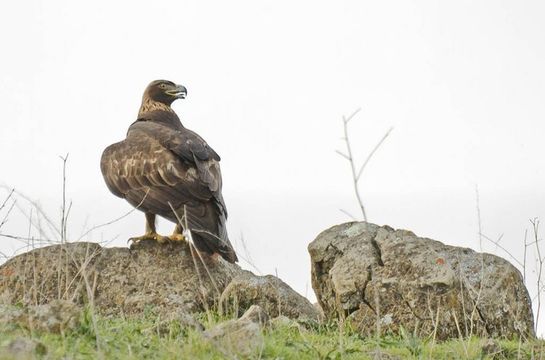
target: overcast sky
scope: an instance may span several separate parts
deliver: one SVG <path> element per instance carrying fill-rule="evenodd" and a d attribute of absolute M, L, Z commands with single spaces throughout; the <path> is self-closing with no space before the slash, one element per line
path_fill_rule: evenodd
<path fill-rule="evenodd" d="M 545 216 L 545 22 L 545 2 L 541 1 L 148 1 L 116 2 L 112 1 L 28 0 L 0 3 L 0 122 L 0 184 L 15 188 L 41 204 L 47 213 L 58 222 L 62 197 L 62 155 L 69 153 L 67 195 L 73 203 L 68 230 L 70 238 L 78 238 L 86 227 L 106 222 L 127 212 L 132 207 L 107 191 L 98 163 L 105 146 L 123 139 L 139 108 L 142 92 L 151 80 L 164 78 L 187 86 L 188 97 L 172 105 L 185 126 L 199 133 L 221 156 L 225 198 L 230 215 L 228 226 L 232 243 L 264 273 L 276 273 L 299 292 L 313 299 L 307 245 L 324 229 L 350 219 L 339 208 L 358 215 L 348 164 L 334 150 L 343 149 L 341 116 L 363 108 L 349 126 L 355 154 L 360 163 L 391 125 L 395 130 L 372 159 L 362 178 L 361 189 L 370 221 L 408 230 L 451 244 L 479 249 L 476 192 L 478 185 L 483 232 L 494 239 L 503 234 L 502 245 L 519 256 L 528 219 Z M 143 234 L 144 216 L 136 211 L 120 221 L 93 233 L 89 240 L 113 240 L 111 246 L 124 246 L 128 237 Z M 29 223 L 19 209 L 13 211 L 2 232 L 26 236 Z M 0 238 L 0 252 L 13 253 L 22 243 Z M 170 232 L 171 225 L 163 221 L 160 230 Z M 243 250 L 240 238 L 244 237 L 248 253 Z"/>

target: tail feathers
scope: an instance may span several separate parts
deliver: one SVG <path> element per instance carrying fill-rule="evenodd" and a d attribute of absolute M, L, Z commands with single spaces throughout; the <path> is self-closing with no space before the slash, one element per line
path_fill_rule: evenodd
<path fill-rule="evenodd" d="M 205 211 L 192 211 L 192 209 L 186 207 L 188 226 L 191 231 L 194 243 L 198 250 L 212 254 L 217 253 L 230 263 L 234 263 L 239 260 L 229 240 L 225 223 L 226 222 L 225 215 L 217 210 L 217 206 L 206 206 Z"/>

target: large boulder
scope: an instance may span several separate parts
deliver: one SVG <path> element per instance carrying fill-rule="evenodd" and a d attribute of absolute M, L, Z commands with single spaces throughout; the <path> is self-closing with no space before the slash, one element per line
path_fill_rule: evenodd
<path fill-rule="evenodd" d="M 321 233 L 309 246 L 312 264 L 312 284 L 321 308 L 329 319 L 347 319 L 364 334 L 389 331 L 398 332 L 401 327 L 422 336 L 433 335 L 439 339 L 444 339 L 472 335 L 492 337 L 534 337 L 534 326 L 530 299 L 519 271 L 507 261 L 494 255 L 476 252 L 470 249 L 450 246 L 434 240 L 417 237 L 413 232 L 362 222 L 352 222 L 333 227 Z"/>
<path fill-rule="evenodd" d="M 7 303 L 44 304 L 56 299 L 64 299 L 83 304 L 92 304 L 103 315 L 118 314 L 129 315 L 152 311 L 165 315 L 175 311 L 195 312 L 212 305 L 221 294 L 222 290 L 241 269 L 237 266 L 219 259 L 203 256 L 204 266 L 199 258 L 194 262 L 188 247 L 185 243 L 175 243 L 159 244 L 154 241 L 143 241 L 130 248 L 106 248 L 94 243 L 81 242 L 50 246 L 33 250 L 12 258 L 0 267 L 0 299 Z"/>
<path fill-rule="evenodd" d="M 258 289 L 259 293 L 237 291 L 238 310 L 242 313 L 255 303 L 267 308 L 286 309 L 286 315 L 295 318 L 313 311 L 312 305 L 279 279 L 272 276 L 264 277 L 265 281 L 235 264 L 228 263 L 220 257 L 211 257 L 204 254 L 193 257 L 187 243 L 179 242 L 159 244 L 155 241 L 143 241 L 129 248 L 107 248 L 95 243 L 81 242 L 50 246 L 33 250 L 15 257 L 0 266 L 0 303 L 31 305 L 47 304 L 60 298 L 79 304 L 88 304 L 104 315 L 138 315 L 144 313 L 155 313 L 164 319 L 177 318 L 189 318 L 184 315 L 218 307 L 220 299 L 232 299 L 236 289 Z M 276 287 L 276 297 L 271 297 L 270 292 L 265 289 L 262 284 L 270 284 Z M 294 309 L 292 304 L 300 304 L 301 310 Z M 228 286 L 235 278 L 236 285 Z"/>

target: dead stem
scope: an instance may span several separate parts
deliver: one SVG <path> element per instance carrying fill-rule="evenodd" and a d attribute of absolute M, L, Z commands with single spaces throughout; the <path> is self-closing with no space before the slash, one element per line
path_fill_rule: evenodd
<path fill-rule="evenodd" d="M 394 127 L 391 127 L 383 136 L 368 155 L 362 165 L 356 171 L 356 166 L 348 131 L 348 123 L 360 112 L 361 108 L 356 109 L 349 117 L 343 116 L 343 128 L 344 136 L 342 139 L 345 141 L 347 154 L 342 152 L 343 151 L 336 150 L 337 153 L 344 158 L 349 161 L 355 195 L 363 217 L 364 221 L 367 222 L 367 215 L 361 196 L 359 188 L 359 181 L 364 170 L 375 153 L 390 134 Z M 341 211 L 353 219 L 355 219 L 355 217 L 346 211 L 341 209 Z"/>

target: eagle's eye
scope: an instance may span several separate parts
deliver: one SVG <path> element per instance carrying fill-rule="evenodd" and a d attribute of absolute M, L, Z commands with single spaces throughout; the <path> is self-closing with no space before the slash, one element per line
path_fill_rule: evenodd
<path fill-rule="evenodd" d="M 163 83 L 162 85 L 161 83 L 159 87 L 162 89 L 166 89 L 167 88 L 166 84 Z"/>

